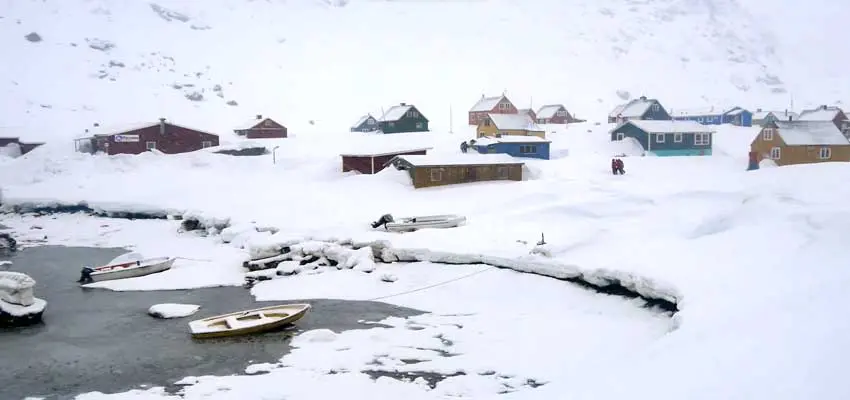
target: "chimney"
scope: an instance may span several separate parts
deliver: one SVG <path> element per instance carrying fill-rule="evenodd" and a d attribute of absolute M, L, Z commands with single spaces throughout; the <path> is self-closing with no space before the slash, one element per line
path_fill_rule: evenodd
<path fill-rule="evenodd" d="M 159 118 L 159 127 L 160 135 L 165 135 L 166 119 L 164 118 Z"/>
<path fill-rule="evenodd" d="M 99 127 L 100 125 L 100 124 L 96 122 L 92 125 L 95 127 Z"/>
<path fill-rule="evenodd" d="M 758 112 L 762 112 L 762 109 L 761 108 L 757 108 L 756 112 L 757 111 Z"/>
<path fill-rule="evenodd" d="M 793 119 L 793 116 L 792 115 L 788 115 L 788 120 L 790 123 Z"/>
<path fill-rule="evenodd" d="M 257 114 L 256 117 L 257 120 L 261 120 L 262 119 L 262 115 L 261 114 Z"/>
<path fill-rule="evenodd" d="M 403 102 L 399 104 L 402 106 L 406 106 L 406 103 Z"/>
<path fill-rule="evenodd" d="M 641 96 L 640 99 L 641 100 L 645 101 L 646 99 L 647 101 L 647 97 L 645 96 Z"/>
<path fill-rule="evenodd" d="M 827 105 L 822 105 L 821 107 L 823 110 L 827 110 Z"/>

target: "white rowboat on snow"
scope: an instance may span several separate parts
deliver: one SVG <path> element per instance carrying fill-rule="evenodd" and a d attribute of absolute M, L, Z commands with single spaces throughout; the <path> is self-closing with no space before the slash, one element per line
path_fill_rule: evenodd
<path fill-rule="evenodd" d="M 311 308 L 311 304 L 285 304 L 220 315 L 189 322 L 190 332 L 194 338 L 207 338 L 233 336 L 268 331 L 293 323 L 305 316 Z"/>
<path fill-rule="evenodd" d="M 420 229 L 435 228 L 440 229 L 456 227 L 466 222 L 466 217 L 452 214 L 444 215 L 419 216 L 411 217 L 404 217 L 398 220 L 393 219 L 391 215 L 387 214 L 372 226 L 375 227 L 383 226 L 387 231 L 400 232 L 405 232 L 414 231 Z"/>
<path fill-rule="evenodd" d="M 138 253 L 130 253 L 118 257 L 108 264 L 104 266 L 93 268 L 87 267 L 83 268 L 79 282 L 83 284 L 112 280 L 138 277 L 148 275 L 165 271 L 171 268 L 176 258 L 172 257 L 161 257 L 145 259 L 140 259 L 129 261 L 115 262 L 120 259 L 126 259 L 130 256 L 136 256 Z"/>

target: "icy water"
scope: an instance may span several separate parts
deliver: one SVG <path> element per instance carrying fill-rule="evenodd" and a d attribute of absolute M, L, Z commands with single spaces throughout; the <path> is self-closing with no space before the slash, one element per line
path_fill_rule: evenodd
<path fill-rule="evenodd" d="M 108 393 L 124 391 L 143 385 L 168 386 L 185 376 L 241 374 L 250 363 L 275 362 L 289 351 L 289 340 L 293 334 L 305 330 L 325 328 L 337 331 L 375 327 L 357 321 L 378 321 L 389 316 L 403 317 L 420 314 L 420 311 L 374 302 L 323 300 L 307 300 L 314 308 L 294 329 L 239 338 L 198 340 L 190 338 L 187 321 L 237 310 L 259 307 L 275 303 L 254 301 L 248 290 L 240 287 L 228 287 L 174 291 L 116 292 L 99 289 L 81 289 L 76 282 L 81 265 L 101 265 L 127 250 L 53 246 L 27 248 L 9 256 L 0 255 L 0 260 L 10 260 L 14 264 L 0 266 L 1 270 L 12 270 L 29 274 L 37 281 L 35 295 L 48 301 L 43 323 L 31 327 L 0 330 L 0 359 L 4 360 L 0 373 L 1 399 L 21 399 L 27 396 L 43 396 L 49 399 L 68 399 L 79 393 L 97 391 Z M 203 306 L 199 312 L 187 318 L 160 320 L 147 315 L 147 308 L 156 303 L 189 303 Z"/>

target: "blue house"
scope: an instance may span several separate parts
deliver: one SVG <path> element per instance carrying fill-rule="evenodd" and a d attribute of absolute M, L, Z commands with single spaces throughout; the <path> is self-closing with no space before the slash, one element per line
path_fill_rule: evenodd
<path fill-rule="evenodd" d="M 471 141 L 471 146 L 480 153 L 485 154 L 506 154 L 514 157 L 535 158 L 548 160 L 550 157 L 550 141 L 536 136 L 506 135 L 502 135 L 498 137 L 487 136 L 475 139 Z"/>
<path fill-rule="evenodd" d="M 633 137 L 642 147 L 647 155 L 664 156 L 683 156 L 712 155 L 713 130 L 707 126 L 693 121 L 653 121 L 631 120 L 611 130 L 611 141 L 618 141 Z"/>
<path fill-rule="evenodd" d="M 634 99 L 627 103 L 618 106 L 608 114 L 608 123 L 620 123 L 631 120 L 671 120 L 671 117 L 658 100 L 654 99 L 649 99 L 642 95 L 639 99 Z"/>
<path fill-rule="evenodd" d="M 350 129 L 351 132 L 373 132 L 379 130 L 379 125 L 377 119 L 372 116 L 370 113 L 361 117 Z"/>
<path fill-rule="evenodd" d="M 705 110 L 691 110 L 677 111 L 673 113 L 673 119 L 681 121 L 694 121 L 706 125 L 712 125 L 729 124 L 746 127 L 751 127 L 753 122 L 753 113 L 740 107 L 734 107 L 727 110 L 722 110 L 713 108 Z"/>

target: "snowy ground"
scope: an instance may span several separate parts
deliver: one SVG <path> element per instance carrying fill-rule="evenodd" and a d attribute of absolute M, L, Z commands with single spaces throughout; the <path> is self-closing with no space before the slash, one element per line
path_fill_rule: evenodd
<path fill-rule="evenodd" d="M 339 392 L 372 398 L 466 396 L 489 399 L 505 387 L 498 382 L 500 373 L 549 383 L 534 390 L 515 381 L 508 384 L 521 388 L 512 398 L 768 399 L 847 398 L 850 390 L 841 383 L 843 356 L 850 347 L 850 321 L 839 317 L 850 275 L 844 264 L 850 237 L 842 233 L 850 208 L 846 203 L 850 165 L 826 164 L 746 172 L 748 146 L 755 129 L 722 127 L 715 140 L 715 156 L 681 158 L 625 157 L 627 176 L 611 177 L 608 165 L 612 154 L 635 154 L 628 146 L 607 144 L 606 127 L 583 124 L 552 133 L 554 160 L 527 162 L 532 179 L 522 182 L 497 182 L 413 190 L 404 175 L 391 170 L 370 177 L 339 173 L 338 152 L 371 141 L 434 145 L 434 153 L 454 153 L 468 134 L 395 135 L 377 138 L 353 134 L 281 140 L 276 166 L 269 157 L 237 158 L 199 152 L 180 156 L 84 157 L 49 148 L 15 160 L 12 168 L 0 168 L 0 182 L 8 202 L 23 203 L 37 198 L 107 207 L 139 206 L 184 211 L 241 225 L 253 222 L 286 230 L 248 240 L 266 242 L 299 236 L 388 240 L 394 247 L 511 257 L 525 256 L 543 231 L 554 260 L 590 270 L 624 271 L 672 285 L 680 294 L 680 311 L 674 320 L 652 314 L 620 298 L 593 294 L 557 280 L 493 269 L 443 286 L 382 300 L 434 312 L 413 321 L 383 321 L 397 327 L 331 335 L 313 331 L 297 339 L 299 347 L 270 374 L 250 377 L 203 378 L 186 389 L 186 398 L 323 398 Z M 348 270 L 295 276 L 261 283 L 252 290 L 261 299 L 287 300 L 308 297 L 370 299 L 442 282 L 485 268 L 416 263 L 381 267 L 400 278 L 394 282 L 381 282 L 379 275 Z M 373 382 L 357 370 L 398 365 L 400 359 L 434 356 L 404 354 L 408 346 L 433 348 L 437 334 L 452 341 L 449 351 L 463 354 L 402 367 L 422 371 L 464 370 L 468 375 L 449 379 L 433 391 L 384 379 Z M 449 213 L 466 214 L 469 224 L 455 229 L 398 234 L 372 232 L 367 224 L 388 211 L 398 216 Z M 222 275 L 236 280 L 241 252 L 222 246 Z M 152 251 L 201 253 L 180 244 L 216 240 L 182 237 Z M 154 389 L 129 398 L 163 398 Z M 151 237 L 149 247 L 165 241 L 162 234 Z M 406 329 L 412 322 L 429 325 L 423 330 Z M 353 372 L 326 374 L 341 368 Z M 497 375 L 476 375 L 489 369 Z M 283 381 L 304 384 L 278 386 Z"/>

